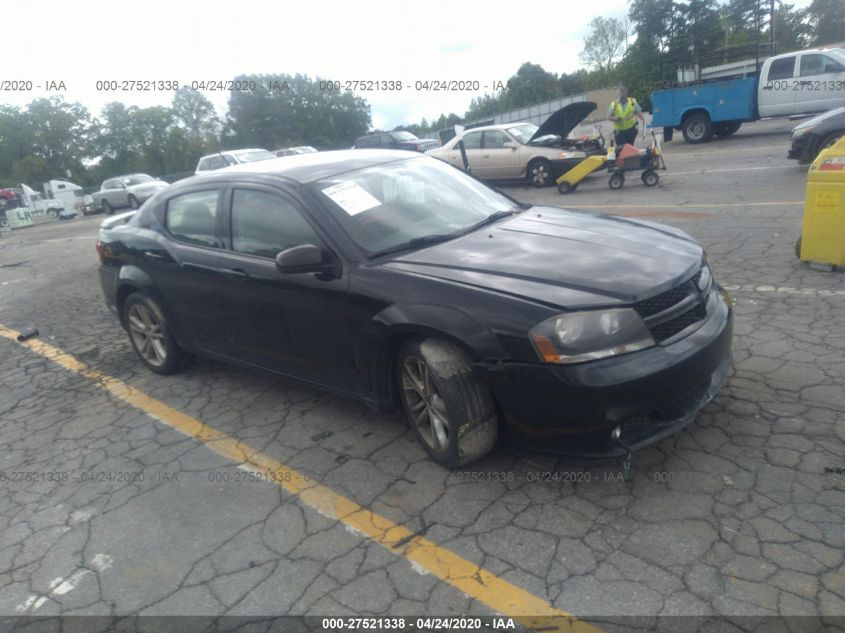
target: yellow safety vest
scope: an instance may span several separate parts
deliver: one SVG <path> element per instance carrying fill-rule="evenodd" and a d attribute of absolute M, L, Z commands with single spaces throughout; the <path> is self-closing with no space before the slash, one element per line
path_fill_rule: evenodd
<path fill-rule="evenodd" d="M 626 105 L 623 109 L 621 104 L 615 101 L 611 105 L 611 110 L 615 117 L 622 117 L 622 120 L 614 120 L 614 131 L 621 131 L 629 129 L 636 125 L 636 102 L 632 97 L 628 97 Z"/>

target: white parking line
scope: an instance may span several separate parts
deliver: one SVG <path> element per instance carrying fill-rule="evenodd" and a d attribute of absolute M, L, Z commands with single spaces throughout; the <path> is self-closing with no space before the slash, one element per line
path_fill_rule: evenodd
<path fill-rule="evenodd" d="M 799 288 L 779 286 L 761 285 L 758 286 L 749 284 L 737 285 L 731 285 L 725 284 L 725 289 L 731 292 L 744 292 L 773 293 L 793 295 L 829 297 L 834 296 L 845 296 L 845 290 L 837 290 L 806 288 Z"/>

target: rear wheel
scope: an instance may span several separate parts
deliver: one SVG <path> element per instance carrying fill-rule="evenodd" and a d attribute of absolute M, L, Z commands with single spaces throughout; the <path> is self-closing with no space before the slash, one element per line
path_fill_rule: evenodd
<path fill-rule="evenodd" d="M 614 173 L 610 178 L 608 182 L 608 186 L 613 190 L 618 190 L 624 185 L 625 179 L 624 175 L 621 173 Z"/>
<path fill-rule="evenodd" d="M 430 338 L 406 342 L 400 349 L 397 360 L 396 371 L 406 417 L 417 439 L 433 460 L 447 467 L 457 467 L 480 458 L 493 448 L 497 436 L 498 422 L 491 394 L 465 353 L 455 345 L 440 339 Z"/>
<path fill-rule="evenodd" d="M 143 363 L 154 372 L 165 375 L 174 373 L 183 367 L 190 356 L 180 348 L 173 337 L 166 319 L 162 310 L 155 300 L 144 294 L 136 292 L 128 296 L 123 307 L 123 319 L 133 348 Z"/>
<path fill-rule="evenodd" d="M 109 215 L 113 214 L 114 210 L 106 199 L 103 199 L 101 202 L 102 212 L 108 215 Z"/>
<path fill-rule="evenodd" d="M 742 123 L 737 121 L 731 121 L 733 122 L 720 123 L 714 125 L 714 131 L 717 136 L 722 137 L 726 137 L 731 135 L 737 132 L 740 128 Z"/>
<path fill-rule="evenodd" d="M 674 132 L 674 128 L 672 127 L 664 127 L 663 130 L 663 141 L 665 142 L 669 142 L 672 140 Z"/>
<path fill-rule="evenodd" d="M 656 171 L 651 170 L 647 170 L 642 173 L 641 178 L 642 181 L 646 186 L 651 187 L 657 185 L 659 181 L 659 176 Z"/>
<path fill-rule="evenodd" d="M 537 159 L 530 164 L 528 168 L 528 176 L 532 185 L 539 187 L 544 187 L 550 184 L 552 180 L 551 175 L 551 163 L 545 159 Z"/>
<path fill-rule="evenodd" d="M 795 247 L 795 252 L 796 258 L 801 259 L 801 252 L 802 238 L 800 235 L 796 242 Z"/>
<path fill-rule="evenodd" d="M 713 128 L 709 116 L 704 113 L 698 113 L 690 116 L 686 119 L 682 125 L 682 132 L 685 139 L 688 143 L 693 144 L 702 143 L 710 140 L 713 133 Z"/>

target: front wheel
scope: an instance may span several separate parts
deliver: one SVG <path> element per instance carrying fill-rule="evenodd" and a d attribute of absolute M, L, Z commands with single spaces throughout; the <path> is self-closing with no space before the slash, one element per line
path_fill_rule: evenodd
<path fill-rule="evenodd" d="M 110 204 L 105 198 L 101 202 L 102 211 L 107 215 L 110 215 L 114 213 L 114 210 Z"/>
<path fill-rule="evenodd" d="M 134 209 L 132 210 L 138 209 L 140 205 L 138 199 L 133 195 L 129 195 L 128 198 L 128 202 L 130 209 Z"/>
<path fill-rule="evenodd" d="M 538 159 L 530 164 L 528 170 L 528 175 L 531 183 L 537 187 L 544 187 L 548 185 L 552 179 L 551 176 L 551 163 L 545 159 Z"/>
<path fill-rule="evenodd" d="M 614 173 L 610 178 L 608 184 L 609 188 L 613 190 L 618 190 L 624 185 L 625 179 L 624 175 L 621 173 Z"/>
<path fill-rule="evenodd" d="M 178 345 L 173 337 L 165 316 L 161 308 L 154 299 L 144 294 L 137 292 L 127 297 L 123 307 L 123 320 L 133 348 L 143 363 L 153 372 L 164 375 L 175 373 L 184 366 L 189 357 Z"/>
<path fill-rule="evenodd" d="M 713 128 L 709 116 L 703 113 L 698 113 L 690 116 L 685 120 L 682 126 L 682 132 L 686 141 L 691 144 L 697 144 L 709 141 L 713 133 Z"/>
<path fill-rule="evenodd" d="M 453 468 L 481 458 L 493 448 L 497 437 L 498 423 L 492 396 L 468 357 L 458 346 L 440 339 L 431 339 L 408 341 L 399 350 L 396 367 L 397 378 L 406 417 L 417 439 L 433 460 L 447 467 Z"/>
<path fill-rule="evenodd" d="M 821 139 L 817 144 L 815 153 L 813 158 L 817 157 L 820 152 L 833 146 L 843 135 L 843 131 L 836 131 L 831 133 L 830 133 Z"/>
<path fill-rule="evenodd" d="M 651 187 L 657 185 L 659 181 L 659 175 L 654 170 L 648 170 L 643 172 L 641 176 L 641 180 L 646 186 Z"/>
<path fill-rule="evenodd" d="M 557 188 L 560 194 L 567 194 L 575 190 L 576 186 L 571 184 L 567 181 L 563 181 L 558 184 Z"/>

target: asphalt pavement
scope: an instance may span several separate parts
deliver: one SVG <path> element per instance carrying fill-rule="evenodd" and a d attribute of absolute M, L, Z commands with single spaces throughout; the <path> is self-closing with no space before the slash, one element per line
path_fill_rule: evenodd
<path fill-rule="evenodd" d="M 704 245 L 716 277 L 735 296 L 735 365 L 725 388 L 686 430 L 636 454 L 628 482 L 619 461 L 590 461 L 496 448 L 490 457 L 454 472 L 432 464 L 398 415 L 379 416 L 360 404 L 277 377 L 200 359 L 182 374 L 163 378 L 144 369 L 102 298 L 94 249 L 99 216 L 12 231 L 0 237 L 0 594 L 0 623 L 28 624 L 21 616 L 104 616 L 81 630 L 107 630 L 110 617 L 135 615 L 248 616 L 291 615 L 445 616 L 471 614 L 577 616 L 583 623 L 559 619 L 560 630 L 644 630 L 671 622 L 672 630 L 699 631 L 707 616 L 731 616 L 738 630 L 842 630 L 845 625 L 845 274 L 813 271 L 796 260 L 793 247 L 800 234 L 806 168 L 786 159 L 790 121 L 746 124 L 735 136 L 692 147 L 679 137 L 664 146 L 667 169 L 656 188 L 645 187 L 634 173 L 620 191 L 609 190 L 606 174 L 595 174 L 566 197 L 551 189 L 509 186 L 506 193 L 522 201 L 647 219 L 683 228 Z M 14 340 L 18 331 L 37 327 L 38 336 L 22 343 Z"/>

